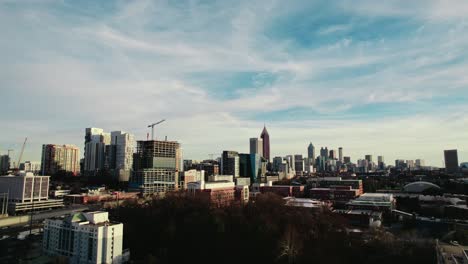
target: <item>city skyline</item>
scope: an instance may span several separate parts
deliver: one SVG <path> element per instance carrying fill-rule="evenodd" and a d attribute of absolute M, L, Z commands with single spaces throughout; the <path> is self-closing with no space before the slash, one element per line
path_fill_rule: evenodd
<path fill-rule="evenodd" d="M 42 144 L 75 144 L 83 154 L 83 130 L 87 127 L 98 127 L 108 131 L 122 130 L 134 134 L 137 140 L 146 139 L 147 124 L 167 117 L 167 122 L 155 128 L 156 138 L 180 141 L 186 158 L 207 159 L 209 154 L 230 150 L 248 153 L 249 138 L 258 136 L 265 122 L 271 137 L 271 157 L 300 154 L 307 155 L 307 146 L 311 141 L 315 147 L 344 148 L 344 156 L 351 156 L 354 163 L 368 154 L 384 156 L 388 164 L 397 159 L 424 159 L 427 165 L 443 166 L 443 150 L 458 149 L 459 162 L 468 161 L 468 108 L 465 103 L 468 98 L 467 60 L 468 26 L 465 18 L 468 6 L 465 1 L 453 1 L 443 6 L 440 1 L 415 1 L 409 6 L 400 1 L 391 1 L 378 5 L 369 0 L 351 1 L 344 0 L 331 3 L 306 1 L 302 2 L 259 1 L 255 5 L 248 1 L 177 5 L 151 1 L 94 3 L 86 6 L 82 2 L 50 1 L 39 3 L 12 1 L 0 1 L 0 31 L 4 34 L 0 41 L 2 98 L 6 112 L 0 119 L 4 126 L 0 140 L 0 152 L 5 155 L 7 149 L 15 149 L 13 162 L 17 158 L 24 138 L 29 137 L 23 160 L 40 161 Z"/>

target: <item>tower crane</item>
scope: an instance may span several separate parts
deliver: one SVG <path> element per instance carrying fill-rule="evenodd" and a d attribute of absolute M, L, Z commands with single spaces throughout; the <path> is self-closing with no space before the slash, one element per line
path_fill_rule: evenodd
<path fill-rule="evenodd" d="M 15 167 L 17 169 L 19 169 L 20 164 L 24 151 L 27 140 L 27 137 L 26 137 L 23 144 L 19 157 L 17 163 Z"/>
<path fill-rule="evenodd" d="M 154 126 L 158 125 L 166 121 L 164 118 L 163 120 L 161 120 L 155 123 L 148 125 L 148 128 L 151 127 L 151 140 L 154 140 Z"/>

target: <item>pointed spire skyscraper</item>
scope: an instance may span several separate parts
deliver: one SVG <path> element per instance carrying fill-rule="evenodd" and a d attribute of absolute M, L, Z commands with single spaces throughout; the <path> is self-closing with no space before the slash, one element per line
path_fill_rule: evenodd
<path fill-rule="evenodd" d="M 269 163 L 270 159 L 270 141 L 268 132 L 266 128 L 266 126 L 265 125 L 260 137 L 263 141 L 263 156 Z"/>

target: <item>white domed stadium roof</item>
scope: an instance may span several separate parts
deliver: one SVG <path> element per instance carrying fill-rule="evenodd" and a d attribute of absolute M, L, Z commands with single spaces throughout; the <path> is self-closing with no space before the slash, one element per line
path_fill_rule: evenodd
<path fill-rule="evenodd" d="M 441 188 L 437 185 L 429 182 L 421 181 L 417 181 L 419 182 L 415 182 L 408 184 L 404 187 L 404 191 L 406 192 L 415 193 L 421 193 L 426 190 L 432 188 L 440 189 Z"/>

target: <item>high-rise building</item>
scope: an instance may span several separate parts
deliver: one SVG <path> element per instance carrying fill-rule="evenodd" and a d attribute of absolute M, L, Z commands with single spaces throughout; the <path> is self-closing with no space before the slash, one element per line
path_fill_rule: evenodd
<path fill-rule="evenodd" d="M 459 171 L 458 152 L 457 150 L 445 150 L 444 152 L 445 164 L 446 172 L 449 173 L 454 173 Z"/>
<path fill-rule="evenodd" d="M 343 148 L 341 147 L 339 147 L 339 160 L 342 164 L 344 160 L 343 159 Z"/>
<path fill-rule="evenodd" d="M 322 147 L 320 151 L 320 156 L 326 159 L 328 159 L 329 155 L 328 148 L 324 148 Z"/>
<path fill-rule="evenodd" d="M 307 150 L 308 156 L 307 156 L 311 161 L 315 161 L 316 156 L 315 149 L 314 145 L 311 143 L 310 143 Z"/>
<path fill-rule="evenodd" d="M 133 156 L 135 139 L 132 134 L 121 131 L 112 131 L 111 134 L 111 141 L 110 145 L 106 146 L 106 167 L 112 171 L 117 178 L 121 181 L 128 181 L 130 176 L 133 165 Z"/>
<path fill-rule="evenodd" d="M 350 164 L 351 162 L 351 157 L 346 156 L 343 158 L 343 162 L 346 164 Z"/>
<path fill-rule="evenodd" d="M 39 162 L 25 161 L 25 162 L 20 164 L 19 169 L 22 171 L 28 172 L 32 172 L 32 173 L 36 174 L 40 173 L 41 167 L 41 163 Z"/>
<path fill-rule="evenodd" d="M 111 141 L 111 137 L 110 133 L 104 133 L 103 129 L 97 128 L 86 128 L 84 154 L 84 170 L 86 174 L 91 175 L 95 175 L 96 172 L 105 168 L 106 160 L 106 146 L 110 145 Z"/>
<path fill-rule="evenodd" d="M 272 168 L 273 172 L 279 172 L 281 167 L 281 165 L 283 162 L 283 158 L 281 157 L 274 157 L 273 159 L 273 163 Z"/>
<path fill-rule="evenodd" d="M 4 174 L 9 170 L 10 166 L 10 159 L 9 155 L 1 155 L 0 158 L 0 174 Z"/>
<path fill-rule="evenodd" d="M 257 154 L 262 157 L 263 157 L 263 140 L 258 138 L 250 138 L 250 154 Z"/>
<path fill-rule="evenodd" d="M 256 183 L 260 180 L 258 180 L 261 176 L 261 162 L 262 158 L 257 154 L 239 154 L 239 171 L 240 177 L 246 177 L 250 178 L 250 182 L 252 183 Z"/>
<path fill-rule="evenodd" d="M 178 174 L 181 170 L 182 164 L 182 155 L 180 145 L 178 142 L 172 141 L 163 141 L 149 140 L 147 141 L 137 141 L 137 149 L 134 155 L 134 170 L 130 182 L 130 187 L 134 189 L 139 189 L 143 194 L 164 193 L 170 191 L 178 190 Z"/>
<path fill-rule="evenodd" d="M 285 159 L 290 166 L 293 172 L 294 171 L 297 169 L 295 167 L 294 156 L 292 155 L 287 155 L 285 158 Z"/>
<path fill-rule="evenodd" d="M 384 157 L 382 156 L 378 156 L 378 167 L 380 170 L 384 170 L 385 168 L 385 164 Z"/>
<path fill-rule="evenodd" d="M 336 160 L 337 158 L 337 154 L 336 150 L 330 150 L 329 155 L 329 159 Z"/>
<path fill-rule="evenodd" d="M 425 166 L 425 161 L 422 159 L 416 159 L 415 164 L 416 162 L 416 167 L 420 168 Z"/>
<path fill-rule="evenodd" d="M 294 155 L 294 164 L 295 170 L 296 172 L 300 172 L 304 171 L 304 160 L 303 155 L 299 154 L 295 154 L 297 155 Z"/>
<path fill-rule="evenodd" d="M 79 163 L 80 159 L 80 152 L 79 148 L 73 145 L 64 145 L 48 144 L 44 144 L 42 148 L 42 156 L 41 171 L 42 175 L 52 175 L 58 172 L 69 172 L 73 174 L 73 175 L 77 175 L 80 169 Z"/>
<path fill-rule="evenodd" d="M 270 161 L 270 141 L 269 134 L 265 126 L 261 134 L 260 138 L 261 138 L 263 142 L 262 153 L 263 151 L 263 156 L 269 163 Z"/>
<path fill-rule="evenodd" d="M 235 151 L 223 151 L 221 163 L 221 170 L 223 175 L 231 175 L 235 177 L 235 178 L 239 177 L 239 153 Z"/>
<path fill-rule="evenodd" d="M 371 155 L 365 155 L 365 161 L 366 159 L 369 163 L 373 161 L 373 156 Z"/>
<path fill-rule="evenodd" d="M 123 223 L 112 222 L 108 218 L 108 212 L 85 212 L 71 215 L 65 218 L 59 218 L 47 219 L 44 224 L 43 241 L 43 250 L 47 255 L 54 256 L 62 256 L 66 258 L 68 263 L 76 264 L 81 263 L 124 263 L 122 251 L 123 241 Z"/>

